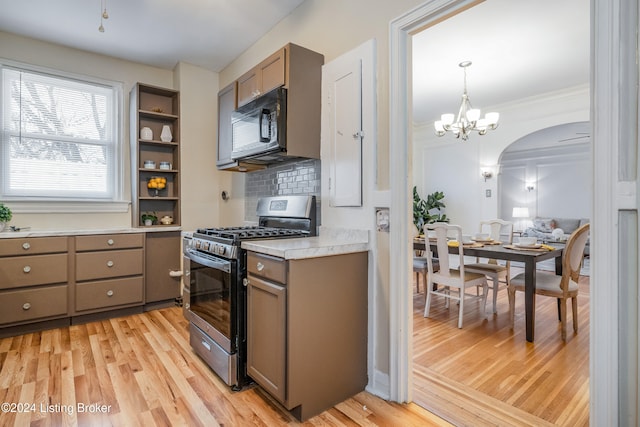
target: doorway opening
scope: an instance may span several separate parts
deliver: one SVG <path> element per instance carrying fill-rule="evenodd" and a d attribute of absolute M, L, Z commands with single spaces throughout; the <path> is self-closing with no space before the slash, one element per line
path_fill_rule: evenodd
<path fill-rule="evenodd" d="M 438 389 L 440 393 L 452 393 L 449 395 L 454 396 L 457 392 L 461 395 L 467 393 L 474 396 L 474 399 L 481 401 L 484 399 L 485 403 L 491 402 L 493 404 L 501 406 L 497 403 L 507 401 L 510 399 L 501 399 L 499 397 L 493 397 L 482 392 L 482 387 L 478 387 L 478 389 L 471 389 L 467 387 L 461 387 L 461 381 L 452 381 L 448 375 L 443 373 L 436 373 L 432 373 L 432 378 L 433 384 L 439 384 L 442 388 Z M 453 369 L 458 371 L 467 369 L 468 370 L 474 372 L 474 380 L 483 385 L 483 387 L 488 387 L 487 390 L 495 387 L 497 385 L 490 382 L 497 379 L 496 372 L 501 371 L 498 369 L 492 374 L 488 374 L 489 378 L 483 378 L 484 367 L 476 360 L 476 361 L 465 360 L 465 356 L 457 356 L 452 358 L 451 358 L 445 362 L 440 362 L 440 364 L 446 364 L 448 368 Z M 439 10 L 438 13 L 426 14 L 422 16 L 430 16 L 433 20 L 421 23 L 425 27 L 427 27 L 426 32 L 430 31 L 432 28 L 436 28 L 437 26 L 432 26 L 434 22 L 432 21 L 437 19 L 433 17 L 439 14 L 442 15 L 454 16 L 454 18 L 460 17 L 466 13 L 472 12 L 477 7 L 472 2 L 468 2 L 467 6 L 459 7 L 456 11 L 454 6 L 446 10 Z M 583 360 L 582 368 L 586 373 L 586 379 L 581 383 L 582 391 L 586 390 L 587 404 L 586 408 L 588 408 L 588 359 L 589 347 L 588 340 L 589 336 L 588 331 L 588 326 L 586 326 L 581 329 L 583 335 L 577 336 L 576 343 L 580 339 L 584 340 L 580 344 L 581 350 L 576 350 L 580 354 L 587 355 Z M 504 327 L 504 320 L 508 320 L 506 315 L 502 315 L 504 319 L 498 318 L 492 319 L 486 322 L 483 327 L 488 328 L 486 327 L 497 329 Z M 413 138 L 409 137 L 408 139 L 409 143 L 408 152 L 410 159 L 413 153 L 412 146 L 416 139 L 421 137 L 421 133 L 422 129 L 418 128 L 414 128 L 413 133 Z M 493 217 L 500 217 L 500 210 L 498 202 L 494 203 L 493 212 L 491 208 L 483 210 L 483 214 Z M 420 183 L 416 183 L 412 175 L 409 174 L 405 188 L 412 188 L 414 184 L 418 184 L 423 185 L 428 188 L 428 183 L 424 182 Z M 479 164 L 482 160 L 477 158 L 483 155 L 483 152 L 477 148 L 468 147 L 468 152 L 472 152 L 476 155 L 476 160 Z M 423 296 L 414 296 L 413 301 L 419 304 L 414 304 L 414 317 L 415 319 L 416 310 L 420 312 L 420 300 Z M 414 347 L 414 364 L 416 359 L 422 356 L 421 351 L 418 347 L 421 344 L 414 342 L 415 346 Z M 455 110 L 456 107 L 443 107 L 437 102 L 432 101 L 438 97 L 432 98 L 431 104 L 437 104 L 442 111 L 440 112 L 447 112 L 450 110 Z M 523 391 L 518 391 L 520 392 L 512 393 L 511 402 L 507 403 L 510 407 L 512 402 L 517 400 L 517 397 L 512 397 L 515 395 L 525 396 L 529 392 Z M 556 331 L 550 331 L 549 340 L 554 339 L 560 343 L 562 343 L 559 337 L 559 333 Z M 492 154 L 495 159 L 493 165 L 498 165 L 500 154 L 503 148 L 497 150 L 497 154 Z M 488 136 L 481 137 L 476 135 L 475 139 L 477 139 L 476 144 L 482 144 L 486 143 L 481 138 L 489 139 Z M 476 224 L 475 219 L 471 217 L 469 218 L 464 218 L 463 221 L 467 221 L 468 224 Z M 414 388 L 414 400 L 416 403 L 420 403 L 416 388 Z M 532 415 L 523 409 L 521 415 L 522 417 L 526 417 Z M 525 348 L 528 346 L 521 339 L 520 347 Z M 416 385 L 419 380 L 417 377 L 412 378 L 414 386 Z M 588 14 L 587 10 L 587 17 L 585 24 L 588 30 L 589 25 Z M 455 66 L 456 61 L 471 58 L 457 58 L 452 62 Z M 472 329 L 474 326 L 467 326 L 467 322 L 465 319 L 465 329 Z M 440 353 L 439 358 L 445 358 L 447 357 L 446 353 Z M 470 87 L 470 96 L 474 97 L 474 92 L 472 87 Z M 457 315 L 456 307 L 453 307 L 453 315 Z M 584 107 L 588 117 L 589 106 Z M 585 39 L 587 44 L 586 50 L 589 50 L 588 41 L 588 37 Z M 449 47 L 453 51 L 457 50 L 449 43 Z M 449 333 L 452 335 L 456 334 L 455 328 Z M 427 194 L 436 189 L 432 188 L 426 191 Z M 416 289 L 416 286 L 408 286 L 408 289 Z M 536 341 L 543 340 L 540 336 L 536 337 Z M 455 15 L 462 10 L 467 10 L 459 15 Z M 429 400 L 434 401 L 434 396 L 429 396 Z M 526 132 L 532 130 L 530 129 L 524 129 L 521 131 Z M 541 313 L 538 313 L 539 318 L 545 316 Z M 586 89 L 587 97 L 589 91 L 588 86 Z M 482 182 L 476 187 L 483 187 Z M 418 336 L 416 331 L 414 329 L 414 336 Z M 414 162 L 413 166 L 415 170 L 417 165 Z M 451 144 L 459 144 L 459 142 L 455 141 Z M 471 144 L 474 142 L 470 140 L 467 144 Z M 479 169 L 480 164 L 474 166 Z M 583 316 L 584 319 L 588 319 L 588 316 Z M 537 311 L 541 309 L 539 304 Z M 447 346 L 441 343 L 440 346 Z M 410 53 L 410 48 L 406 50 Z M 494 193 L 494 198 L 498 195 Z M 481 327 L 484 322 L 480 322 Z M 445 404 L 445 402 L 443 401 L 439 403 Z M 451 100 L 455 103 L 456 99 Z M 432 119 L 440 116 L 434 116 Z M 469 8 L 474 5 L 476 7 Z M 420 25 L 416 24 L 416 28 Z M 441 161 L 439 157 L 437 161 Z M 488 218 L 480 218 L 484 220 Z M 502 119 L 506 118 L 503 115 Z M 392 185 L 392 188 L 397 188 Z M 473 231 L 476 231 L 474 226 Z M 491 400 L 496 398 L 496 401 Z M 413 59 L 415 63 L 415 56 Z M 512 142 L 515 139 L 511 139 Z M 498 365 L 494 365 L 495 368 Z M 458 223 L 454 220 L 453 222 Z M 473 135 L 470 139 L 474 137 Z M 586 411 L 588 414 L 588 409 Z M 411 161 L 409 161 L 410 165 Z M 507 339 L 509 339 L 507 335 Z M 513 362 L 511 362 L 512 366 Z M 505 303 L 506 305 L 506 298 Z"/>

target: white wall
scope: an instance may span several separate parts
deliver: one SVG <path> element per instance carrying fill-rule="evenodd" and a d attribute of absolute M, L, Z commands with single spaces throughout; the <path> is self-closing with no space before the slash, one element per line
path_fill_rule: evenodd
<path fill-rule="evenodd" d="M 181 63 L 176 67 L 175 74 L 176 88 L 180 91 L 181 101 L 181 193 L 182 229 L 190 231 L 203 227 L 238 225 L 237 218 L 242 218 L 244 207 L 242 192 L 238 192 L 232 185 L 231 173 L 216 170 L 217 146 L 217 94 L 219 90 L 218 74 L 187 63 Z M 221 193 L 224 189 L 231 197 L 226 201 L 222 200 Z"/>
<path fill-rule="evenodd" d="M 432 122 L 414 128 L 413 155 L 413 181 L 422 196 L 437 191 L 444 191 L 446 208 L 445 212 L 451 219 L 451 223 L 459 224 L 466 229 L 476 230 L 479 221 L 499 217 L 497 167 L 502 151 L 515 141 L 535 131 L 560 124 L 573 122 L 588 121 L 590 104 L 588 87 L 578 87 L 559 92 L 550 93 L 508 104 L 493 106 L 480 106 L 485 111 L 498 111 L 501 115 L 499 128 L 483 136 L 471 135 L 466 143 L 450 135 L 438 137 L 434 134 Z M 493 177 L 485 181 L 481 174 L 482 167 L 493 170 Z M 486 190 L 491 190 L 491 197 L 486 197 Z"/>
<path fill-rule="evenodd" d="M 558 142 L 557 147 L 541 147 L 523 150 L 514 150 L 529 137 L 516 142 L 506 150 L 500 162 L 499 187 L 499 217 L 510 221 L 513 207 L 525 207 L 529 209 L 530 217 L 567 218 L 591 218 L 592 184 L 591 145 L 588 139 L 584 142 Z M 522 229 L 526 224 L 522 224 L 516 229 Z M 534 134 L 530 138 L 540 138 Z"/>

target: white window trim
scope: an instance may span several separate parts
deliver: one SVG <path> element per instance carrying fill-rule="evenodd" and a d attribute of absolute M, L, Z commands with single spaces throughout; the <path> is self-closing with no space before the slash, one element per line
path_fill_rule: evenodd
<path fill-rule="evenodd" d="M 117 122 L 115 132 L 118 142 L 115 147 L 114 160 L 114 197 L 110 200 L 100 200 L 87 198 L 83 200 L 61 198 L 51 201 L 38 198 L 2 196 L 2 201 L 9 204 L 14 213 L 29 213 L 33 214 L 46 213 L 103 213 L 128 212 L 131 201 L 124 198 L 125 164 L 124 154 L 126 142 L 124 132 L 124 83 L 85 75 L 77 74 L 50 68 L 19 62 L 0 57 L 0 66 L 7 66 L 50 75 L 57 77 L 71 79 L 113 87 L 115 93 L 116 117 Z"/>

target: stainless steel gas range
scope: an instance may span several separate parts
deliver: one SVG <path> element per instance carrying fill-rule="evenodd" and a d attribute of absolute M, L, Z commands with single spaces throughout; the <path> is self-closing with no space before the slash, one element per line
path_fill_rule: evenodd
<path fill-rule="evenodd" d="M 246 252 L 241 247 L 241 242 L 247 240 L 306 237 L 316 235 L 316 201 L 314 196 L 277 196 L 260 199 L 257 206 L 258 226 L 247 226 L 198 229 L 190 238 L 186 237 L 183 242 L 185 282 L 183 299 L 185 316 L 190 320 L 190 342 L 193 349 L 226 383 L 236 389 L 240 389 L 250 381 L 246 373 L 246 288 L 242 280 L 246 278 Z"/>

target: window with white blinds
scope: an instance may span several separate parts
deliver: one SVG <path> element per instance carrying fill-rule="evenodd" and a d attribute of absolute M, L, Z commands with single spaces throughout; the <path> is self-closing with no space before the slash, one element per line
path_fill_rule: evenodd
<path fill-rule="evenodd" d="M 0 195 L 7 200 L 90 200 L 104 201 L 115 200 L 119 197 L 118 155 L 119 149 L 119 95 L 121 91 L 117 83 L 112 84 L 54 75 L 50 73 L 0 64 L 2 73 L 1 95 L 2 99 L 2 137 L 0 151 Z"/>

